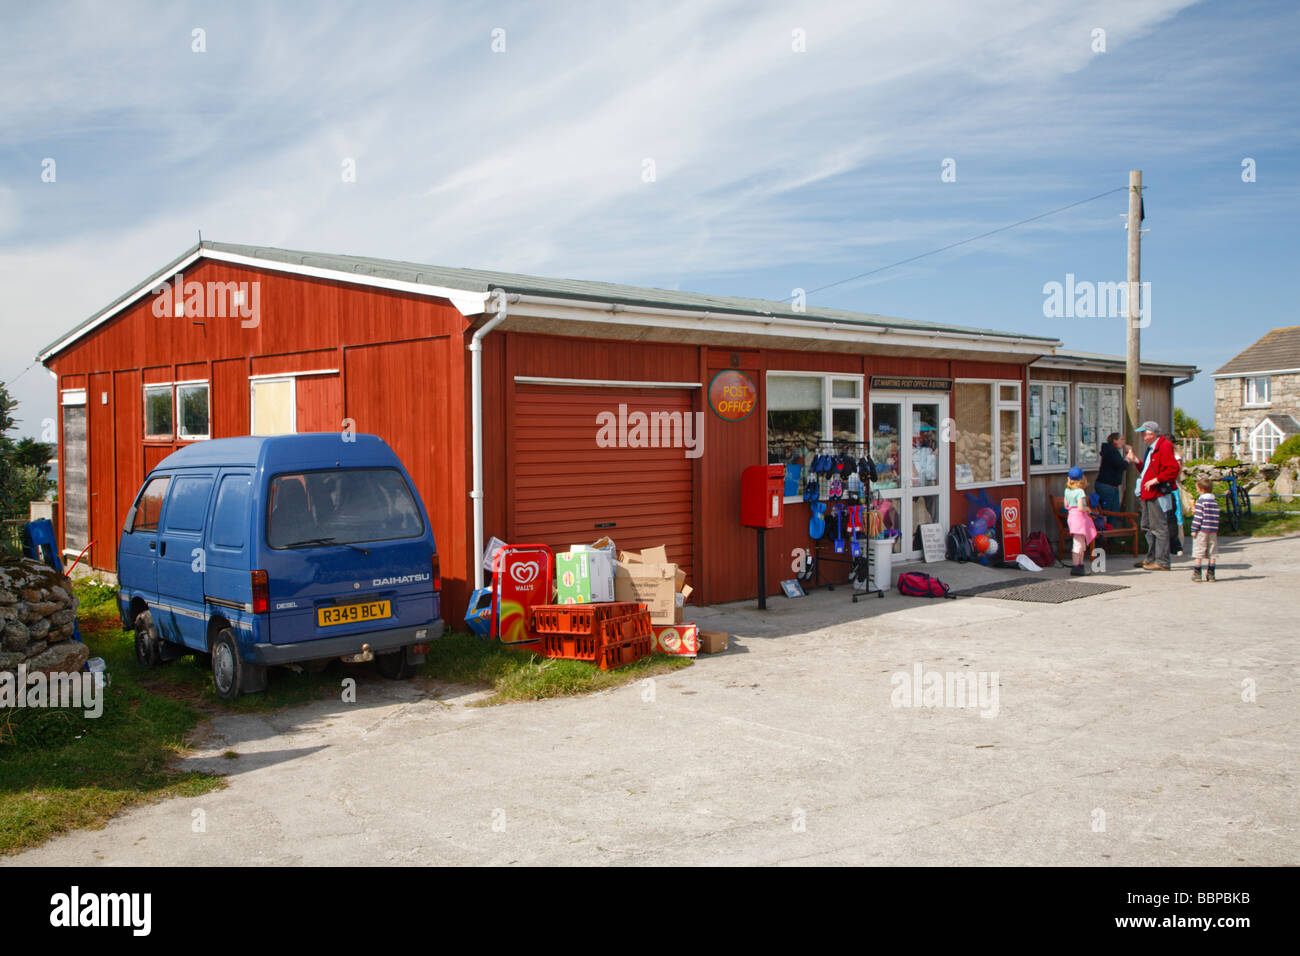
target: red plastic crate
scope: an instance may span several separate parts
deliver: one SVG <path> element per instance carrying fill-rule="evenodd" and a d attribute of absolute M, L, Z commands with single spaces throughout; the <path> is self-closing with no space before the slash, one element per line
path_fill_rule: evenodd
<path fill-rule="evenodd" d="M 619 644 L 607 644 L 600 647 L 597 660 L 600 669 L 607 670 L 616 668 L 650 656 L 652 645 L 652 638 L 646 637 L 639 637 Z"/>
<path fill-rule="evenodd" d="M 647 609 L 644 604 L 632 602 L 613 602 L 596 604 L 536 605 L 530 609 L 531 628 L 539 634 L 595 634 L 600 623 L 611 618 L 624 616 Z"/>
<path fill-rule="evenodd" d="M 599 639 L 593 635 L 558 634 L 544 633 L 539 635 L 542 645 L 542 654 L 547 657 L 580 660 L 596 662 L 601 645 Z"/>
<path fill-rule="evenodd" d="M 605 620 L 599 624 L 600 633 L 605 643 L 616 644 L 635 638 L 649 637 L 653 634 L 649 611 L 642 610 L 635 613 Z"/>

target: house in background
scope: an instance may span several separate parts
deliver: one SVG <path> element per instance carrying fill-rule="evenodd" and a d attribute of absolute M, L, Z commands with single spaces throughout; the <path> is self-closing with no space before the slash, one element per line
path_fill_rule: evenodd
<path fill-rule="evenodd" d="M 1214 443 L 1216 459 L 1235 457 L 1244 461 L 1266 461 L 1282 441 L 1300 432 L 1300 325 L 1272 330 L 1213 373 L 1215 395 Z"/>

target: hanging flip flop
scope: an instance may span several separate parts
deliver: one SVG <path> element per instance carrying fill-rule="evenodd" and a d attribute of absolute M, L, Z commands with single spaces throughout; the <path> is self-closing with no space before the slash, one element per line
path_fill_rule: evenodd
<path fill-rule="evenodd" d="M 809 525 L 809 536 L 815 540 L 819 540 L 824 536 L 826 529 L 826 521 L 825 517 L 827 505 L 823 502 L 817 501 L 812 504 L 811 515 Z"/>

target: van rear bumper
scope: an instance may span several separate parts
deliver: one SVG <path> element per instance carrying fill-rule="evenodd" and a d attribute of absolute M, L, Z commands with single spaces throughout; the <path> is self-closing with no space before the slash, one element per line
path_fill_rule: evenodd
<path fill-rule="evenodd" d="M 441 638 L 446 625 L 441 619 L 417 627 L 397 628 L 284 644 L 259 643 L 244 646 L 245 656 L 250 662 L 260 665 L 276 665 L 359 654 L 367 643 L 373 652 L 382 653 L 396 650 L 412 644 L 424 643 Z"/>

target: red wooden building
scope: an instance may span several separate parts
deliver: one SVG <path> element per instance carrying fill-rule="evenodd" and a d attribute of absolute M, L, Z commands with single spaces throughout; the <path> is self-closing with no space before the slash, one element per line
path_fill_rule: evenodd
<path fill-rule="evenodd" d="M 663 543 L 687 574 L 700 604 L 754 597 L 754 534 L 739 525 L 739 477 L 744 466 L 773 459 L 803 464 L 818 439 L 873 453 L 879 465 L 892 465 L 879 487 L 895 506 L 901 560 L 914 555 L 913 528 L 930 520 L 946 526 L 966 517 L 967 491 L 1027 502 L 1029 364 L 1060 351 L 1056 338 L 941 325 L 764 301 L 204 242 L 44 349 L 39 357 L 56 376 L 60 400 L 60 528 L 65 552 L 90 547 L 90 565 L 113 573 L 119 529 L 147 470 L 184 442 L 258 433 L 355 429 L 380 435 L 392 445 L 413 475 L 433 521 L 445 582 L 446 616 L 458 620 L 475 579 L 475 507 L 482 506 L 481 536 L 562 546 L 609 536 L 629 550 Z M 768 536 L 769 591 L 788 576 L 794 549 L 808 547 L 808 507 L 792 484 L 785 528 Z M 733 396 L 749 393 L 754 404 L 714 412 L 709 397 L 721 372 Z M 481 432 L 481 486 L 475 490 L 475 430 Z M 481 359 L 481 402 L 475 402 L 474 366 Z"/>

